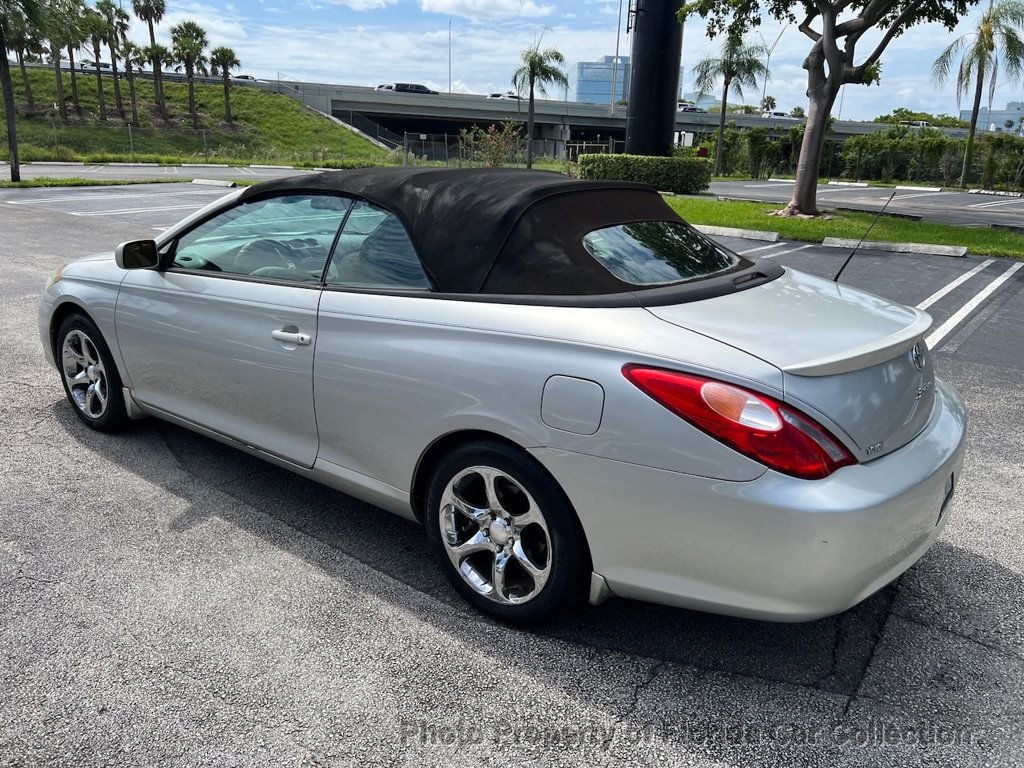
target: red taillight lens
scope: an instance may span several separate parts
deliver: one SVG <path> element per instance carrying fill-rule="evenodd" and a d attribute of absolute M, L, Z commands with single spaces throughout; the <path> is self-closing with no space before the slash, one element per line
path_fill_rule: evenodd
<path fill-rule="evenodd" d="M 734 385 L 680 372 L 626 364 L 621 372 L 629 381 L 654 400 L 703 431 L 739 452 L 780 472 L 804 479 L 822 479 L 843 466 L 857 463 L 851 453 L 823 427 L 802 413 L 772 398 Z"/>

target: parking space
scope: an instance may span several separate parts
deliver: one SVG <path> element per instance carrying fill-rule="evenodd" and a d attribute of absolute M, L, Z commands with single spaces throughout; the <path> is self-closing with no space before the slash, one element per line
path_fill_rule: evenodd
<path fill-rule="evenodd" d="M 225 189 L 182 184 L 72 190 L 0 190 L 0 295 L 7 313 L 0 337 L 5 363 L 0 522 L 0 764 L 389 765 L 462 765 L 1011 766 L 1024 763 L 1024 505 L 1021 501 L 1024 413 L 1019 404 L 1020 371 L 1024 368 L 1024 270 L 1011 260 L 858 252 L 841 281 L 927 310 L 946 331 L 937 346 L 938 373 L 962 391 L 972 417 L 967 462 L 942 540 L 897 582 L 842 615 L 806 624 L 762 623 L 616 600 L 536 631 L 513 630 L 480 617 L 455 597 L 433 562 L 419 527 L 169 424 L 149 419 L 124 436 L 104 436 L 83 428 L 65 404 L 57 375 L 41 360 L 34 304 L 47 275 L 63 262 L 163 228 L 224 193 Z M 735 250 L 830 278 L 849 252 L 804 244 L 727 240 Z"/>

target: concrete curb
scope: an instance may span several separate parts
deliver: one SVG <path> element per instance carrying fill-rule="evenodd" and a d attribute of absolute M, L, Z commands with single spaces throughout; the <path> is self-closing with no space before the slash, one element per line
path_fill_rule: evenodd
<path fill-rule="evenodd" d="M 968 249 L 963 246 L 949 246 L 919 243 L 902 243 L 879 241 L 865 241 L 859 245 L 862 249 L 889 252 L 926 254 L 962 257 L 966 255 Z M 859 240 L 854 239 L 828 237 L 820 244 L 825 247 L 850 248 L 857 248 Z"/>
<path fill-rule="evenodd" d="M 216 179 L 207 179 L 195 178 L 189 183 L 203 185 L 225 187 L 233 188 L 237 186 L 236 181 Z"/>
<path fill-rule="evenodd" d="M 29 162 L 23 162 L 22 165 L 51 166 L 84 166 L 85 162 L 75 161 L 69 161 L 65 162 L 61 161 L 33 161 Z"/>
<path fill-rule="evenodd" d="M 101 167 L 105 166 L 116 167 L 160 167 L 160 163 L 150 162 L 113 162 L 105 164 L 97 164 Z"/>
<path fill-rule="evenodd" d="M 227 164 L 217 163 L 183 163 L 180 167 L 191 167 L 204 168 L 202 167 L 211 168 L 226 168 L 231 167 Z"/>
<path fill-rule="evenodd" d="M 777 242 L 780 237 L 779 232 L 774 232 L 717 226 L 703 225 L 695 225 L 694 228 L 703 233 L 709 235 L 723 237 L 730 237 L 771 242 Z"/>
<path fill-rule="evenodd" d="M 968 194 L 978 194 L 1018 198 L 1024 196 L 1024 193 L 998 190 L 972 189 L 968 189 Z"/>
<path fill-rule="evenodd" d="M 834 180 L 826 183 L 831 186 L 837 186 L 850 187 L 865 188 L 870 185 L 866 182 L 857 182 L 835 181 Z"/>
<path fill-rule="evenodd" d="M 252 164 L 247 167 L 254 169 L 273 169 L 294 170 L 294 165 L 264 165 Z"/>

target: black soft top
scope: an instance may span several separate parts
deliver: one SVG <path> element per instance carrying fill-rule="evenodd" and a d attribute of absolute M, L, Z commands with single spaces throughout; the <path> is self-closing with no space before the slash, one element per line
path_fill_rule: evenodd
<path fill-rule="evenodd" d="M 272 180 L 247 188 L 239 198 L 243 201 L 284 193 L 332 192 L 365 200 L 393 212 L 404 224 L 437 293 L 448 294 L 523 296 L 619 296 L 637 303 L 636 287 L 618 280 L 579 247 L 579 234 L 594 228 L 633 221 L 658 220 L 683 222 L 652 186 L 616 181 L 575 181 L 557 173 L 517 169 L 448 169 L 409 167 L 386 167 L 333 171 Z M 734 272 L 706 281 L 701 294 L 733 291 L 737 276 Z M 744 259 L 741 271 L 753 266 Z M 660 295 L 665 289 L 652 289 Z"/>

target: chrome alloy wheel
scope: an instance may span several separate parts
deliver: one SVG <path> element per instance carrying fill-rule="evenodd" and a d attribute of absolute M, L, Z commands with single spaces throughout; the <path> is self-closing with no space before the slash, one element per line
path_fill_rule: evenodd
<path fill-rule="evenodd" d="M 449 558 L 463 579 L 475 591 L 499 604 L 522 604 L 538 596 L 551 574 L 551 540 L 545 517 L 534 500 L 521 484 L 504 472 L 488 466 L 472 466 L 461 471 L 450 480 L 441 496 L 439 521 L 443 543 Z"/>
<path fill-rule="evenodd" d="M 106 412 L 108 397 L 108 382 L 102 359 L 94 342 L 82 330 L 74 329 L 66 334 L 62 346 L 61 358 L 62 372 L 73 402 L 82 413 L 91 419 L 98 419 Z"/>

